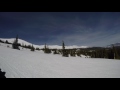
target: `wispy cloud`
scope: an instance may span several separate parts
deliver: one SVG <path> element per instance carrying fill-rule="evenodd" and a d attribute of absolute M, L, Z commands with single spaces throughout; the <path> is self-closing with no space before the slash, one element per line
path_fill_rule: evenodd
<path fill-rule="evenodd" d="M 119 42 L 120 24 L 120 13 L 105 13 L 99 12 L 95 13 L 85 12 L 86 13 L 78 12 L 31 12 L 23 13 L 25 12 L 14 13 L 16 12 L 12 13 L 6 12 L 8 13 L 0 13 L 0 20 L 1 18 L 0 25 L 0 29 L 4 29 L 0 31 L 0 33 L 4 33 L 4 35 L 2 34 L 0 35 L 5 36 L 5 32 L 9 32 L 7 33 L 6 33 L 9 37 L 9 33 L 12 36 L 16 34 L 20 34 L 21 37 L 27 39 L 27 40 L 38 44 L 42 44 L 46 43 L 51 44 L 57 44 L 61 45 L 62 40 L 64 40 L 67 46 L 68 45 L 80 45 L 93 46 L 100 45 L 98 46 L 106 45 L 110 44 L 114 42 Z"/>
<path fill-rule="evenodd" d="M 49 44 L 58 44 L 59 43 L 60 45 L 63 39 L 65 41 L 67 45 L 86 45 L 86 43 L 89 44 L 87 43 L 92 43 L 92 40 L 94 43 L 94 41 L 97 37 L 98 36 L 99 36 L 103 33 L 101 32 L 96 32 L 92 33 L 88 33 L 84 34 L 86 33 L 82 34 L 78 33 L 71 34 L 67 34 L 53 35 L 48 38 L 52 40 L 49 41 Z M 44 37 L 45 36 L 41 37 L 42 36 L 38 37 L 43 39 Z"/>

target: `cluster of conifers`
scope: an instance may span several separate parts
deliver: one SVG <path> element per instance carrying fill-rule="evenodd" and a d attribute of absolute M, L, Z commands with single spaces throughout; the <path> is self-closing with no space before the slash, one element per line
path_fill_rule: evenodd
<path fill-rule="evenodd" d="M 99 58 L 114 59 L 120 59 L 120 47 L 114 47 L 114 46 L 110 48 L 87 48 L 81 49 L 83 48 L 79 49 L 76 48 L 72 49 L 65 49 L 65 45 L 63 40 L 62 45 L 62 49 L 49 49 L 47 45 L 45 44 L 44 48 L 42 49 L 36 48 L 35 49 L 33 45 L 27 45 L 29 46 L 25 45 L 22 45 L 18 43 L 18 36 L 17 34 L 15 41 L 13 43 L 9 43 L 6 39 L 6 42 L 3 42 L 1 39 L 0 42 L 10 44 L 12 44 L 13 49 L 17 49 L 20 50 L 19 46 L 21 46 L 23 48 L 27 48 L 31 50 L 32 51 L 39 50 L 43 50 L 44 52 L 45 53 L 50 54 L 48 53 L 52 53 L 53 50 L 53 54 L 60 54 L 65 57 L 74 56 L 72 57 L 80 56 L 81 58 L 81 55 L 85 55 L 86 57 L 93 58 Z"/>

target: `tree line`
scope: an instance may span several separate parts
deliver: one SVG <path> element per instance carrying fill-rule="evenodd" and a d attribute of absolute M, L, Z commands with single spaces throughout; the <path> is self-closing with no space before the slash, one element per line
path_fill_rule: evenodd
<path fill-rule="evenodd" d="M 37 48 L 36 48 L 32 45 L 22 45 L 19 43 L 18 42 L 18 35 L 17 35 L 13 43 L 10 43 L 6 40 L 5 42 L 1 40 L 0 41 L 1 43 L 12 44 L 12 48 L 15 49 L 21 50 L 20 49 L 19 47 L 26 48 L 26 49 L 30 49 L 30 51 L 32 51 L 39 50 L 37 51 L 42 50 L 45 52 L 43 53 L 49 54 L 53 52 L 53 54 L 60 54 L 64 57 L 68 57 L 70 56 L 74 57 L 78 56 L 81 57 L 81 55 L 85 55 L 86 57 L 93 58 L 99 58 L 114 59 L 120 59 L 120 47 L 116 47 L 113 45 L 112 47 L 106 48 L 100 48 L 96 47 L 90 48 L 82 48 L 78 49 L 78 48 L 71 49 L 67 49 L 65 48 L 65 44 L 63 40 L 62 43 L 62 49 L 51 49 L 45 44 L 44 48 L 41 49 Z"/>

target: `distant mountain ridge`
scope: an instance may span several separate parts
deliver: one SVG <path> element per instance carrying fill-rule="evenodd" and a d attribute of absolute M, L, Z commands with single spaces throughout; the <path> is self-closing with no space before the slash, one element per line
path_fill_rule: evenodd
<path fill-rule="evenodd" d="M 115 46 L 120 46 L 120 43 L 114 43 L 116 44 L 112 44 Z"/>
<path fill-rule="evenodd" d="M 120 43 L 116 43 L 112 44 L 106 46 L 108 47 L 112 47 L 114 44 L 114 47 L 120 47 Z"/>
<path fill-rule="evenodd" d="M 32 45 L 36 48 L 41 48 L 39 49 L 44 48 L 44 45 L 37 45 L 33 44 L 21 39 L 18 39 L 18 43 L 20 43 L 22 45 Z M 74 45 L 70 46 L 66 46 L 65 48 L 67 49 L 80 48 L 88 48 L 88 46 L 81 46 Z M 62 46 L 58 45 L 46 45 L 51 49 L 62 49 Z M 0 38 L 0 40 L 4 41 L 5 43 L 6 40 L 11 43 L 13 43 L 15 39 L 16 38 Z"/>

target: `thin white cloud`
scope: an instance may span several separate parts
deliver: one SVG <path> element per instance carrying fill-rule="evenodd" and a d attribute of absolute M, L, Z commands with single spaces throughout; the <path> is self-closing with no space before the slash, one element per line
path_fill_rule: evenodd
<path fill-rule="evenodd" d="M 54 38 L 48 42 L 50 43 L 48 44 L 61 44 L 62 40 L 64 40 L 67 46 L 68 45 L 74 45 L 89 46 L 104 46 L 108 45 L 112 43 L 119 42 L 120 38 L 119 36 L 120 36 L 119 32 L 118 34 L 114 33 L 116 34 L 108 34 L 110 33 L 106 34 L 105 32 L 101 31 L 97 31 L 95 32 L 80 34 L 81 33 L 68 34 L 63 34 L 51 36 L 50 38 Z"/>

